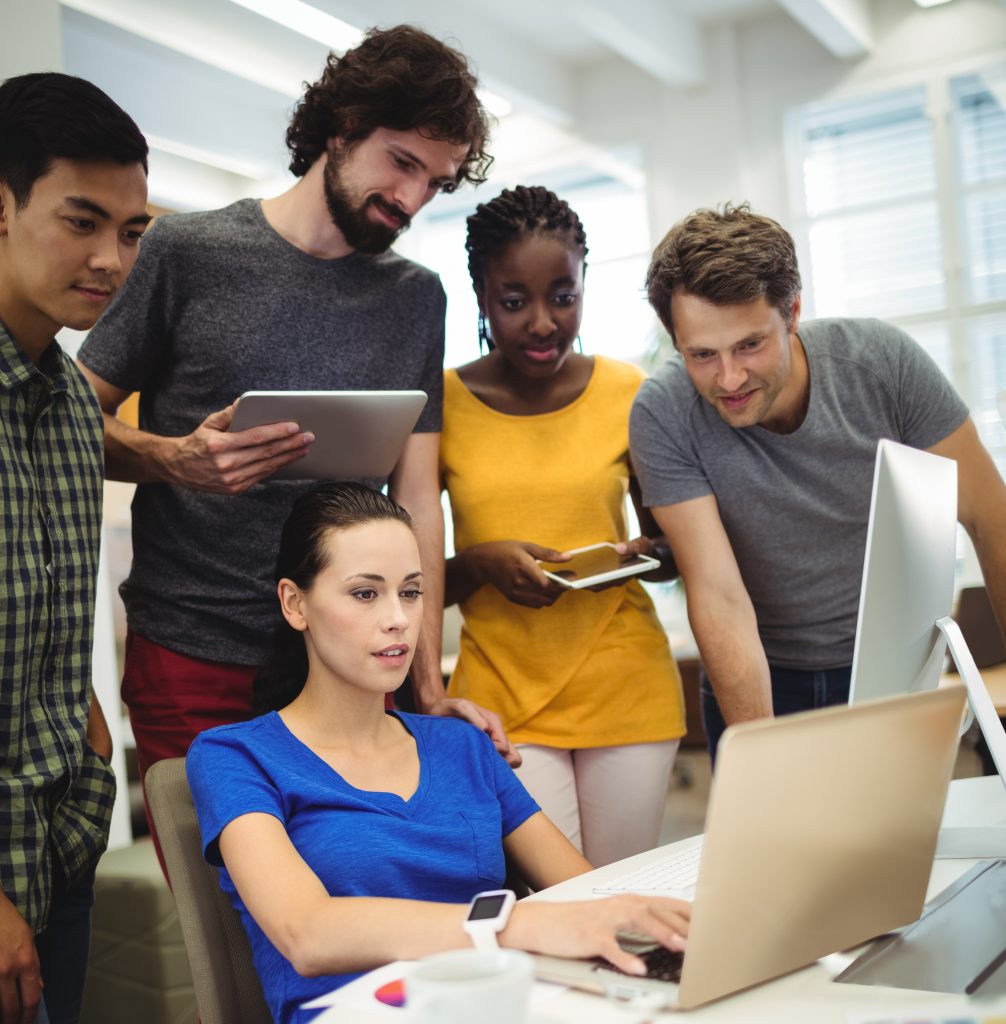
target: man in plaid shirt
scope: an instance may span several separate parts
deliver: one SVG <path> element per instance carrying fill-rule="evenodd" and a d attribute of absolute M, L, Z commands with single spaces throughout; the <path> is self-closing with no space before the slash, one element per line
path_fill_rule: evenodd
<path fill-rule="evenodd" d="M 111 741 L 92 688 L 91 653 L 101 516 L 103 464 L 101 411 L 90 387 L 53 337 L 61 327 L 90 328 L 130 271 L 147 221 L 146 142 L 134 122 L 106 95 L 87 81 L 45 72 L 12 78 L 0 85 L 0 591 L 0 1024 L 74 1023 L 79 1015 L 88 955 L 94 868 L 106 844 L 115 786 L 109 764 Z"/>

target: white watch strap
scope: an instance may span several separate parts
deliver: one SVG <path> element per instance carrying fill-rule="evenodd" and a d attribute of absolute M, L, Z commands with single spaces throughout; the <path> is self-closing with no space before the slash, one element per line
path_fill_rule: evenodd
<path fill-rule="evenodd" d="M 476 927 L 469 928 L 469 933 L 472 939 L 473 944 L 476 950 L 482 952 L 494 952 L 499 949 L 497 938 L 497 934 L 495 930 L 491 928 L 481 927 Z"/>

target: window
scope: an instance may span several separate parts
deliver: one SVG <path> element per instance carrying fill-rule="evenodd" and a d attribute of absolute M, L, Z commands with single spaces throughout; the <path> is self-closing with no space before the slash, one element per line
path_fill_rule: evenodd
<path fill-rule="evenodd" d="M 999 67 L 988 72 L 971 74 L 953 79 L 950 84 L 951 91 L 956 159 L 963 205 L 962 213 L 966 278 L 970 302 L 978 304 L 1006 299 L 1006 110 L 1006 67 Z"/>
<path fill-rule="evenodd" d="M 924 346 L 968 403 L 979 431 L 1001 470 L 1006 474 L 1006 431 L 996 403 L 1006 388 L 1006 64 L 853 99 L 809 105 L 793 112 L 789 128 L 793 154 L 795 219 L 809 268 L 805 283 L 806 302 L 814 315 L 876 316 L 899 324 Z M 948 109 L 949 119 L 933 115 Z"/>

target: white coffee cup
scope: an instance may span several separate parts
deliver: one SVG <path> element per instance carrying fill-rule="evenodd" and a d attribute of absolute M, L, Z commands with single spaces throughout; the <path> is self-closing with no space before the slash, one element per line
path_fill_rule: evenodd
<path fill-rule="evenodd" d="M 412 1024 L 521 1024 L 527 1021 L 529 1000 L 533 981 L 533 961 L 527 954 L 514 950 L 480 951 L 472 949 L 437 954 L 420 960 L 405 978 L 407 1020 Z"/>

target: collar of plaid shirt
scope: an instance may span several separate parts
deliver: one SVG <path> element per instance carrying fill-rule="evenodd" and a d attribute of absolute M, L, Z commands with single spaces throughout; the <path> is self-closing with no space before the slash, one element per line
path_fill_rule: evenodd
<path fill-rule="evenodd" d="M 91 667 L 96 576 L 100 539 L 103 460 L 101 411 L 86 381 L 55 341 L 35 367 L 0 323 L 0 519 L 5 542 L 0 549 L 0 679 L 0 852 L 0 887 L 37 933 L 45 926 L 53 887 L 59 878 L 72 883 L 92 869 L 106 845 L 115 782 L 108 765 L 85 744 L 85 732 L 91 693 Z"/>

